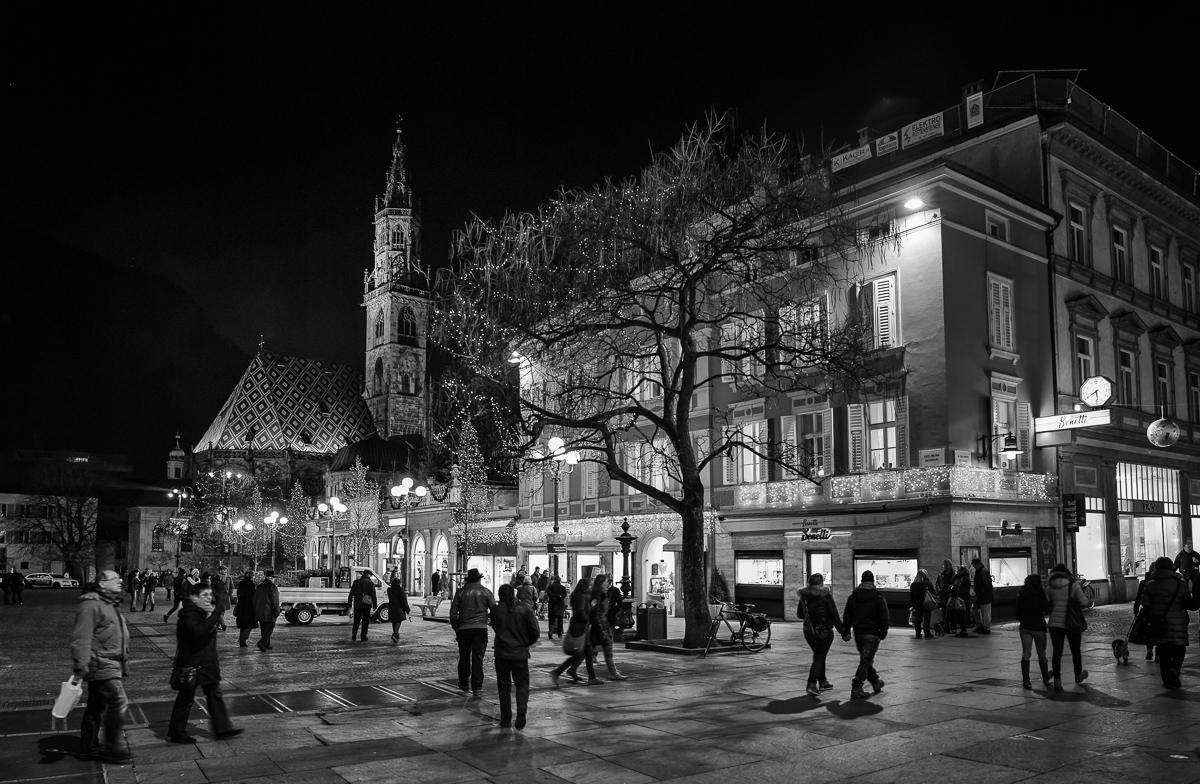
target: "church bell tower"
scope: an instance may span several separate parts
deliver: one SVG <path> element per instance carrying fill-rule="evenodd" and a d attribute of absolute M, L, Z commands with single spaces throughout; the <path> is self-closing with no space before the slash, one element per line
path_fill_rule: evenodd
<path fill-rule="evenodd" d="M 366 313 L 366 386 L 364 394 L 379 436 L 386 440 L 424 435 L 426 424 L 426 346 L 430 305 L 428 277 L 420 262 L 420 220 L 412 208 L 412 196 L 405 167 L 405 150 L 399 125 L 384 195 L 376 200 L 374 224 L 374 267 L 364 274 L 364 306 Z"/>

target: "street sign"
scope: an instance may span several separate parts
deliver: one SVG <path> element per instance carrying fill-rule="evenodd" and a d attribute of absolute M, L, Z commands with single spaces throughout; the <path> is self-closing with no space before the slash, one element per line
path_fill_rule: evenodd
<path fill-rule="evenodd" d="M 1035 418 L 1034 423 L 1034 429 L 1036 433 L 1051 432 L 1070 429 L 1093 427 L 1111 424 L 1111 409 L 1089 411 Z"/>
<path fill-rule="evenodd" d="M 1062 514 L 1064 530 L 1073 531 L 1086 525 L 1086 495 L 1081 493 L 1063 494 L 1063 507 Z"/>
<path fill-rule="evenodd" d="M 567 550 L 565 543 L 547 543 L 547 554 L 565 553 Z"/>

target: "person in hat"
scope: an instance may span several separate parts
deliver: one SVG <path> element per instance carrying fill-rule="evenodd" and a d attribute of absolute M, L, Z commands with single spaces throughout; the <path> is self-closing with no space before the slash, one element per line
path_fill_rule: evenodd
<path fill-rule="evenodd" d="M 881 641 L 886 638 L 889 626 L 889 616 L 886 600 L 875 588 L 873 571 L 867 570 L 862 573 L 860 585 L 850 594 L 843 612 L 843 622 L 846 630 L 843 634 L 843 641 L 849 641 L 852 633 L 860 656 L 860 661 L 852 682 L 851 699 L 864 699 L 869 696 L 863 688 L 864 681 L 869 681 L 875 694 L 881 692 L 885 684 L 874 668 L 874 660 Z"/>
<path fill-rule="evenodd" d="M 484 676 L 483 669 L 483 658 L 488 642 L 488 625 L 490 613 L 497 603 L 491 591 L 481 584 L 482 576 L 478 569 L 472 567 L 467 573 L 464 586 L 455 594 L 450 611 L 450 622 L 455 631 L 459 650 L 458 675 L 459 687 L 463 692 L 470 690 L 474 697 L 480 697 Z"/>

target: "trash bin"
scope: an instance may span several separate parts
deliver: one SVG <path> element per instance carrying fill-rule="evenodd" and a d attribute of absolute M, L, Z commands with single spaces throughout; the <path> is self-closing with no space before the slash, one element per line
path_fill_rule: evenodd
<path fill-rule="evenodd" d="M 639 640 L 661 640 L 667 638 L 667 616 L 666 607 L 643 604 L 637 608 L 636 629 L 635 638 Z"/>

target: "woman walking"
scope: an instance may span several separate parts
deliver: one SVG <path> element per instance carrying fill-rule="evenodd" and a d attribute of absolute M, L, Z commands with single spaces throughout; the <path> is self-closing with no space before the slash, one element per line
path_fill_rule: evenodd
<path fill-rule="evenodd" d="M 514 588 L 511 584 L 500 585 L 498 602 L 490 611 L 490 624 L 494 631 L 494 655 L 501 713 L 500 727 L 504 728 L 513 726 L 512 695 L 514 683 L 516 688 L 516 713 L 515 728 L 519 730 L 525 728 L 530 687 L 529 659 L 530 655 L 529 649 L 540 637 L 535 612 L 524 603 L 516 600 Z"/>
<path fill-rule="evenodd" d="M 155 593 L 157 585 L 157 574 L 152 570 L 143 573 L 142 578 L 142 604 L 141 611 L 147 612 L 147 604 L 149 607 L 149 612 L 155 612 Z"/>
<path fill-rule="evenodd" d="M 239 632 L 239 647 L 248 647 L 248 639 L 252 631 L 257 628 L 257 618 L 254 603 L 256 585 L 253 580 L 253 572 L 246 569 L 242 580 L 236 586 L 236 601 L 234 605 L 235 622 Z"/>
<path fill-rule="evenodd" d="M 922 569 L 918 572 L 916 580 L 910 585 L 910 604 L 915 622 L 916 634 L 917 639 L 923 639 L 922 628 L 924 632 L 924 639 L 930 639 L 934 638 L 930 627 L 932 614 L 932 610 L 926 607 L 926 596 L 932 596 L 935 588 L 927 570 Z M 936 606 L 936 597 L 933 602 Z"/>
<path fill-rule="evenodd" d="M 392 627 L 391 641 L 398 644 L 400 637 L 399 633 L 402 622 L 407 619 L 411 610 L 406 593 L 399 577 L 394 574 L 387 591 L 389 617 Z"/>
<path fill-rule="evenodd" d="M 806 690 L 809 695 L 819 696 L 822 690 L 832 689 L 833 685 L 828 681 L 825 668 L 827 655 L 834 640 L 834 629 L 841 635 L 846 634 L 847 630 L 840 616 L 830 589 L 824 585 L 823 574 L 815 573 L 809 577 L 808 586 L 799 591 L 798 613 L 804 624 L 804 637 L 813 654 Z"/>
<path fill-rule="evenodd" d="M 520 586 L 516 588 L 516 599 L 526 605 L 532 610 L 536 611 L 537 597 L 537 591 L 533 584 L 532 578 L 528 575 L 523 578 L 523 581 Z"/>
<path fill-rule="evenodd" d="M 1150 638 L 1157 656 L 1162 682 L 1167 689 L 1177 690 L 1181 688 L 1181 670 L 1188 644 L 1189 622 L 1188 610 L 1200 609 L 1198 598 L 1189 593 L 1186 579 L 1176 571 L 1175 563 L 1168 557 L 1164 556 L 1156 560 L 1139 597 L 1141 604 L 1148 608 L 1151 617 L 1165 618 L 1167 628 L 1165 634 Z"/>
<path fill-rule="evenodd" d="M 594 579 L 591 596 L 591 642 L 594 649 L 598 648 L 603 650 L 606 666 L 611 679 L 615 681 L 628 679 L 616 669 L 613 654 L 613 634 L 609 616 L 610 604 L 611 575 L 601 574 Z"/>
<path fill-rule="evenodd" d="M 168 741 L 175 743 L 196 743 L 195 739 L 187 733 L 188 720 L 197 687 L 204 690 L 208 713 L 214 734 L 223 740 L 242 734 L 243 729 L 233 727 L 219 687 L 221 678 L 216 645 L 218 617 L 216 611 L 214 594 L 211 586 L 198 583 L 192 586 L 190 595 L 181 611 L 177 628 L 177 647 L 174 668 L 196 668 L 195 683 L 181 683 L 173 708 L 168 729 Z"/>
<path fill-rule="evenodd" d="M 563 621 L 566 609 L 567 589 L 561 582 L 559 575 L 555 574 L 546 590 L 547 597 L 548 631 L 548 639 L 553 640 L 556 632 L 560 641 L 563 636 Z"/>
<path fill-rule="evenodd" d="M 588 685 L 599 685 L 604 682 L 596 678 L 594 668 L 594 657 L 590 642 L 590 628 L 591 601 L 588 578 L 581 578 L 570 595 L 571 617 L 567 630 L 569 636 L 582 638 L 580 652 L 570 656 L 551 673 L 551 678 L 556 688 L 559 684 L 559 679 L 564 672 L 575 682 L 580 681 L 577 671 L 580 663 L 585 663 L 588 676 Z"/>
<path fill-rule="evenodd" d="M 1081 608 L 1090 606 L 1077 579 L 1064 564 L 1057 564 L 1051 569 L 1048 594 L 1052 607 L 1048 625 L 1052 644 L 1053 682 L 1053 690 L 1060 693 L 1063 689 L 1061 679 L 1061 663 L 1063 652 L 1064 640 L 1070 645 L 1076 684 L 1087 680 L 1088 672 L 1083 668 L 1081 649 L 1082 631 L 1067 629 L 1068 603 L 1072 598 L 1079 603 Z"/>
<path fill-rule="evenodd" d="M 1051 610 L 1051 603 L 1042 585 L 1041 577 L 1037 574 L 1029 574 L 1026 578 L 1017 595 L 1016 614 L 1022 646 L 1021 668 L 1023 688 L 1033 689 L 1030 673 L 1030 663 L 1032 651 L 1036 648 L 1042 679 L 1046 689 L 1050 689 L 1052 684 L 1046 651 L 1047 625 L 1045 617 Z"/>
<path fill-rule="evenodd" d="M 959 630 L 954 636 L 961 638 L 968 638 L 968 625 L 970 618 L 970 606 L 971 578 L 969 572 L 965 566 L 960 566 L 951 587 L 951 599 L 948 608 L 952 619 L 950 623 L 952 627 L 956 625 Z"/>

